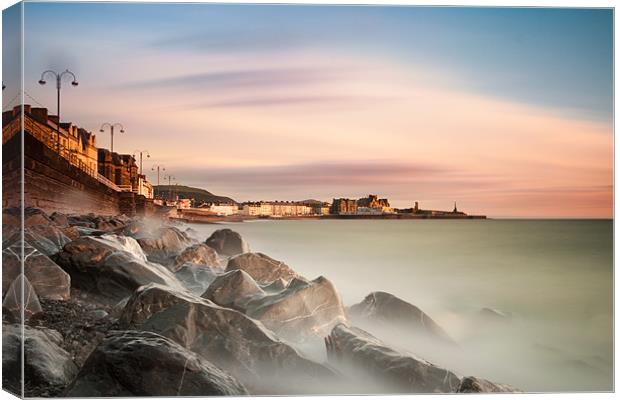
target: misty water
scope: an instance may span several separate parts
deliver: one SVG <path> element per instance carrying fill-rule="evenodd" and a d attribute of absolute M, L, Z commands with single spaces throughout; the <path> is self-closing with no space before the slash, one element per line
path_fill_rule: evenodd
<path fill-rule="evenodd" d="M 249 222 L 211 225 L 190 225 L 206 238 L 213 230 L 229 227 L 241 233 L 253 251 L 262 252 L 287 264 L 309 279 L 322 275 L 334 282 L 346 306 L 358 303 L 371 291 L 386 291 L 416 305 L 433 318 L 459 345 L 458 350 L 439 348 L 416 340 L 405 332 L 393 332 L 379 326 L 371 332 L 394 347 L 411 352 L 461 375 L 473 375 L 512 385 L 526 391 L 608 391 L 612 389 L 613 347 L 613 224 L 611 220 L 477 220 L 473 221 L 425 220 L 357 220 L 353 221 L 337 220 L 261 220 Z M 486 306 L 512 316 L 494 322 L 482 317 L 480 310 Z"/>

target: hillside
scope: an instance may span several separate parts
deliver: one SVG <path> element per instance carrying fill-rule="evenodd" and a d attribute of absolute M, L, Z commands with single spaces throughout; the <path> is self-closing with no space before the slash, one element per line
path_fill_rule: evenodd
<path fill-rule="evenodd" d="M 215 195 L 208 191 L 203 189 L 180 185 L 160 185 L 158 186 L 154 186 L 154 191 L 155 197 L 161 197 L 165 199 L 170 198 L 170 189 L 172 189 L 173 198 L 177 195 L 181 198 L 187 198 L 194 199 L 198 202 L 219 202 L 236 203 L 236 201 L 228 197 Z"/>

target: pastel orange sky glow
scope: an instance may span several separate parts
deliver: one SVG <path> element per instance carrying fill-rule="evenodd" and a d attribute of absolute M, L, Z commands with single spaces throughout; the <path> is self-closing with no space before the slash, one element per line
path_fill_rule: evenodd
<path fill-rule="evenodd" d="M 97 5 L 26 3 L 26 91 L 31 100 L 55 110 L 55 91 L 36 85 L 41 70 L 71 68 L 79 77 L 80 87 L 63 90 L 63 120 L 70 120 L 96 133 L 102 121 L 122 121 L 127 133 L 115 137 L 115 150 L 127 153 L 147 149 L 153 158 L 146 163 L 151 181 L 157 180 L 150 170 L 153 164 L 163 164 L 180 184 L 199 187 L 239 200 L 300 200 L 312 198 L 329 201 L 334 197 L 360 197 L 374 192 L 389 199 L 394 207 L 411 207 L 416 200 L 425 208 L 451 209 L 455 200 L 463 211 L 497 217 L 613 217 L 612 14 L 610 10 L 554 11 L 494 10 L 433 12 L 409 6 L 402 14 L 373 7 L 343 13 L 343 8 L 311 7 L 309 13 L 296 12 L 297 7 L 174 5 L 151 6 L 141 15 L 139 5 L 105 4 Z M 109 147 L 109 135 L 97 133 L 98 147 Z M 106 13 L 117 15 L 105 37 Z M 12 97 L 8 87 L 4 96 L 4 109 Z M 173 19 L 162 18 L 167 13 L 178 13 Z M 139 14 L 141 22 L 128 23 Z M 96 36 L 100 46 L 90 46 Z"/>

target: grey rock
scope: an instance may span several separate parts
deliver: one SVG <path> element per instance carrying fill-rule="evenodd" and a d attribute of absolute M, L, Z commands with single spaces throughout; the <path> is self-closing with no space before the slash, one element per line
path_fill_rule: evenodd
<path fill-rule="evenodd" d="M 69 225 L 69 220 L 67 215 L 59 212 L 54 212 L 50 215 L 50 219 L 58 226 L 63 227 L 68 227 Z"/>
<path fill-rule="evenodd" d="M 197 264 L 217 268 L 222 268 L 221 262 L 215 250 L 202 243 L 198 243 L 184 249 L 175 259 L 172 267 L 174 271 L 178 270 L 183 265 L 187 263 Z"/>
<path fill-rule="evenodd" d="M 157 333 L 169 338 L 186 348 L 199 354 L 217 366 L 229 372 L 238 379 L 254 394 L 289 394 L 309 392 L 317 393 L 324 387 L 332 387 L 337 377 L 334 371 L 327 367 L 304 358 L 292 347 L 278 339 L 260 323 L 237 311 L 218 306 L 208 300 L 189 296 L 180 297 L 178 293 L 171 293 L 179 302 L 155 314 L 140 325 L 140 329 Z"/>
<path fill-rule="evenodd" d="M 228 262 L 226 271 L 230 271 L 238 269 L 247 272 L 258 284 L 268 284 L 278 279 L 282 279 L 288 282 L 293 278 L 298 277 L 297 273 L 284 263 L 261 253 L 245 253 L 232 257 Z"/>
<path fill-rule="evenodd" d="M 186 263 L 174 272 L 175 277 L 180 281 L 182 285 L 192 293 L 199 296 L 205 292 L 209 286 L 216 278 L 219 271 L 204 265 L 199 265 L 190 263 Z"/>
<path fill-rule="evenodd" d="M 179 303 L 192 302 L 200 302 L 204 300 L 184 290 L 174 290 L 162 285 L 151 283 L 138 288 L 127 301 L 123 309 L 119 318 L 119 326 L 123 329 L 131 329 L 140 327 L 145 321 L 155 314 L 165 310 Z"/>
<path fill-rule="evenodd" d="M 323 337 L 337 324 L 347 322 L 345 310 L 340 297 L 332 283 L 322 276 L 312 281 L 307 281 L 295 278 L 287 288 L 281 292 L 256 298 L 249 301 L 246 307 L 247 315 L 262 322 L 266 326 L 280 336 L 295 341 L 307 339 L 317 335 Z"/>
<path fill-rule="evenodd" d="M 56 257 L 57 263 L 71 275 L 72 285 L 92 295 L 98 300 L 110 305 L 117 303 L 124 298 L 130 296 L 138 287 L 151 283 L 156 283 L 169 286 L 176 289 L 183 289 L 182 285 L 172 273 L 164 267 L 158 264 L 144 261 L 128 251 L 120 250 L 121 246 L 117 242 L 101 237 L 82 237 L 66 245 L 63 250 Z"/>
<path fill-rule="evenodd" d="M 59 252 L 63 246 L 78 236 L 78 233 L 71 228 L 61 228 L 51 225 L 36 225 L 25 228 L 23 233 L 25 241 L 45 255 L 50 256 Z M 3 249 L 20 243 L 22 242 L 21 232 L 17 231 L 8 236 L 3 237 Z M 73 239 L 67 236 L 65 231 L 73 236 Z"/>
<path fill-rule="evenodd" d="M 248 395 L 247 389 L 234 378 L 196 354 L 161 336 L 150 332 L 126 331 L 112 331 L 89 356 L 75 380 L 64 394 L 69 397 L 154 396 L 233 396 Z"/>
<path fill-rule="evenodd" d="M 217 277 L 209 286 L 201 297 L 208 299 L 221 306 L 238 310 L 244 312 L 248 302 L 257 297 L 264 297 L 265 293 L 252 278 L 252 277 L 242 270 L 233 270 Z"/>
<path fill-rule="evenodd" d="M 212 234 L 205 242 L 205 244 L 214 249 L 219 254 L 227 256 L 233 256 L 244 253 L 249 252 L 249 247 L 240 234 L 230 229 L 219 229 L 212 233 Z"/>
<path fill-rule="evenodd" d="M 333 345 L 331 349 L 338 353 L 329 358 L 337 361 L 337 365 L 345 371 L 361 371 L 370 379 L 375 379 L 383 385 L 386 392 L 393 393 L 444 393 L 455 392 L 461 383 L 458 376 L 447 370 L 408 353 L 398 351 L 388 346 L 372 335 L 360 329 L 340 324 L 333 328 L 329 339 Z"/>
<path fill-rule="evenodd" d="M 262 285 L 261 288 L 265 291 L 270 293 L 279 292 L 283 290 L 287 287 L 287 283 L 284 279 L 280 278 L 279 278 L 270 283 Z"/>
<path fill-rule="evenodd" d="M 384 292 L 373 292 L 366 296 L 363 301 L 350 307 L 348 311 L 348 315 L 355 324 L 364 327 L 371 325 L 376 325 L 395 330 L 401 329 L 409 334 L 414 333 L 421 333 L 433 338 L 449 343 L 454 343 L 444 330 L 429 316 L 417 307 L 391 294 Z"/>
<path fill-rule="evenodd" d="M 25 385 L 67 386 L 77 373 L 77 367 L 67 352 L 60 347 L 62 336 L 56 331 L 44 328 L 34 328 L 27 326 L 23 326 L 24 381 Z M 16 391 L 21 392 L 20 382 L 22 349 L 22 325 L 3 325 L 2 346 L 3 356 L 2 361 L 3 375 L 3 383 L 7 382 L 9 387 Z"/>
<path fill-rule="evenodd" d="M 512 393 L 521 392 L 519 390 L 511 386 L 512 385 L 494 383 L 487 380 L 471 376 L 463 378 L 457 391 L 459 393 L 498 393 L 503 392 L 508 393 Z"/>
<path fill-rule="evenodd" d="M 153 230 L 147 230 L 141 231 L 134 236 L 144 251 L 150 261 L 160 263 L 166 265 L 173 265 L 176 258 L 188 247 L 194 244 L 193 240 L 186 234 L 175 227 L 163 226 Z"/>

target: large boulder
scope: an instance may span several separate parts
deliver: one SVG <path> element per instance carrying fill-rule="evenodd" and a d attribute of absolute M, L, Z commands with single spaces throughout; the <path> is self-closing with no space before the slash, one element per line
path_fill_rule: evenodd
<path fill-rule="evenodd" d="M 19 274 L 13 281 L 9 287 L 3 301 L 2 306 L 4 311 L 9 313 L 15 323 L 16 322 L 21 320 L 22 312 L 26 320 L 43 311 L 35 290 L 28 280 L 23 274 Z"/>
<path fill-rule="evenodd" d="M 511 386 L 512 385 L 494 383 L 487 380 L 471 376 L 463 378 L 457 391 L 459 393 L 491 393 L 512 392 L 510 393 L 521 392 L 519 390 Z"/>
<path fill-rule="evenodd" d="M 61 268 L 48 257 L 37 250 L 28 243 L 24 243 L 23 249 L 24 253 L 23 272 L 34 288 L 39 297 L 43 299 L 56 300 L 65 300 L 69 298 L 70 294 L 70 276 Z M 9 286 L 13 281 L 22 271 L 21 242 L 18 242 L 2 251 L 2 290 L 3 296 L 7 291 Z"/>
<path fill-rule="evenodd" d="M 116 242 L 110 237 L 82 237 L 66 245 L 61 253 L 56 255 L 56 262 L 71 275 L 72 284 L 76 287 L 89 293 L 100 301 L 109 304 L 116 303 L 132 294 L 138 287 L 151 283 L 156 283 L 169 286 L 176 289 L 183 289 L 182 285 L 171 272 L 161 265 L 142 260 L 134 254 L 124 250 L 122 243 Z"/>
<path fill-rule="evenodd" d="M 205 244 L 199 243 L 185 248 L 175 259 L 172 268 L 175 271 L 185 264 L 188 263 L 203 265 L 215 268 L 221 268 L 222 266 L 216 251 Z"/>
<path fill-rule="evenodd" d="M 150 261 L 160 263 L 166 265 L 174 265 L 176 257 L 180 255 L 182 251 L 194 243 L 192 239 L 186 234 L 175 227 L 163 226 L 150 231 L 142 231 L 134 236 L 144 251 Z"/>
<path fill-rule="evenodd" d="M 179 280 L 184 287 L 192 293 L 199 296 L 203 294 L 221 271 L 218 269 L 214 269 L 207 266 L 189 263 L 186 263 L 174 272 L 175 277 Z"/>
<path fill-rule="evenodd" d="M 64 394 L 69 397 L 156 396 L 233 396 L 248 395 L 247 390 L 236 379 L 199 356 L 168 339 L 154 333 L 133 331 L 112 331 L 89 356 L 77 377 Z"/>
<path fill-rule="evenodd" d="M 402 330 L 404 334 L 422 334 L 432 338 L 451 343 L 452 341 L 443 329 L 430 317 L 417 307 L 391 294 L 379 291 L 370 293 L 361 302 L 350 307 L 348 311 L 348 314 L 354 324 L 363 328 L 374 328 L 379 327 L 396 331 Z"/>
<path fill-rule="evenodd" d="M 70 383 L 77 373 L 77 367 L 71 358 L 70 354 L 61 348 L 62 336 L 54 330 L 43 328 L 35 328 L 14 324 L 16 325 L 3 325 L 2 338 L 2 349 L 3 355 L 2 359 L 3 383 L 11 389 L 21 393 L 22 349 L 23 344 L 23 352 L 24 384 L 26 388 L 26 396 L 28 396 L 28 388 L 35 386 L 49 386 L 61 388 Z M 22 338 L 22 327 L 23 329 L 23 341 Z"/>
<path fill-rule="evenodd" d="M 24 229 L 23 234 L 24 241 L 28 243 L 42 253 L 48 256 L 54 255 L 60 251 L 64 245 L 78 237 L 79 233 L 73 228 L 60 228 L 53 225 L 33 225 Z M 18 230 L 3 236 L 3 249 L 21 243 L 23 233 Z M 70 238 L 66 233 L 71 234 Z"/>
<path fill-rule="evenodd" d="M 205 244 L 214 249 L 219 254 L 226 256 L 233 256 L 244 253 L 249 252 L 249 247 L 240 234 L 230 229 L 219 229 L 212 233 L 210 237 L 205 242 Z"/>
<path fill-rule="evenodd" d="M 153 315 L 169 308 L 179 303 L 201 301 L 203 300 L 190 293 L 182 290 L 173 290 L 168 287 L 152 283 L 137 289 L 128 300 L 123 309 L 119 318 L 119 326 L 123 329 L 131 329 L 138 328 Z"/>
<path fill-rule="evenodd" d="M 247 272 L 258 283 L 262 285 L 271 283 L 280 278 L 288 282 L 293 278 L 298 277 L 297 273 L 284 263 L 261 253 L 245 253 L 232 257 L 228 262 L 226 271 L 230 271 L 238 269 Z"/>
<path fill-rule="evenodd" d="M 379 386 L 379 391 L 383 390 L 387 393 L 444 393 L 455 392 L 461 383 L 459 377 L 453 373 L 411 354 L 399 352 L 385 344 L 370 334 L 360 329 L 340 324 L 334 327 L 326 342 L 328 346 L 328 358 L 335 360 L 335 364 L 347 373 L 361 374 L 366 378 L 375 381 Z M 330 352 L 337 353 L 330 356 Z"/>
<path fill-rule="evenodd" d="M 265 293 L 252 278 L 252 277 L 242 270 L 233 270 L 217 277 L 209 286 L 201 297 L 208 299 L 221 306 L 238 310 L 244 312 L 248 302 L 257 297 L 264 297 Z"/>
<path fill-rule="evenodd" d="M 324 336 L 337 324 L 347 321 L 344 307 L 340 297 L 332 283 L 322 276 L 312 281 L 307 281 L 295 278 L 285 290 L 278 293 L 256 298 L 249 302 L 246 307 L 247 315 L 262 322 L 266 327 L 272 330 L 278 335 L 293 341 L 303 340 L 317 335 Z"/>
<path fill-rule="evenodd" d="M 281 278 L 279 278 L 268 284 L 264 284 L 260 287 L 266 292 L 271 293 L 277 293 L 287 288 L 288 282 Z"/>
<path fill-rule="evenodd" d="M 65 231 L 72 232 L 71 228 L 61 228 L 51 225 L 34 225 L 24 229 L 24 240 L 28 242 L 44 254 L 50 256 L 57 253 L 68 243 L 73 239 L 68 236 Z M 72 238 L 76 238 L 75 234 Z"/>
<path fill-rule="evenodd" d="M 302 357 L 294 348 L 279 340 L 260 323 L 237 311 L 218 306 L 208 300 L 195 297 L 181 296 L 177 293 L 163 294 L 159 295 L 169 299 L 161 302 L 176 303 L 154 314 L 139 326 L 141 330 L 155 332 L 171 339 L 188 349 L 197 353 L 217 366 L 229 372 L 238 379 L 254 394 L 286 394 L 322 392 L 322 388 L 334 388 L 336 376 L 333 370 Z M 177 300 L 170 300 L 168 296 L 176 296 Z"/>

